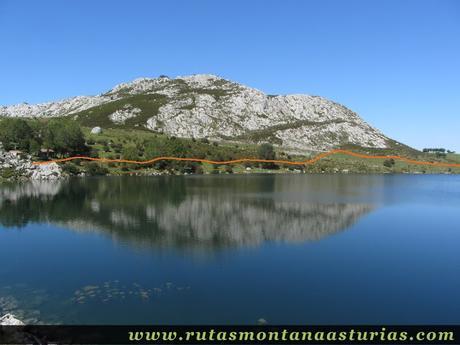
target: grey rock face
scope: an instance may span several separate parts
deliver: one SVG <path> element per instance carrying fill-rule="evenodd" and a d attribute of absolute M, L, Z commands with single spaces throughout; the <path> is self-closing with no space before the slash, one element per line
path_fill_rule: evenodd
<path fill-rule="evenodd" d="M 302 95 L 267 95 L 258 90 L 211 75 L 194 75 L 174 78 L 143 78 L 118 85 L 111 90 L 101 95 L 88 97 L 78 97 L 66 100 L 35 105 L 24 104 L 0 108 L 0 116 L 29 117 L 50 117 L 71 115 L 76 119 L 91 119 L 97 113 L 99 117 L 90 123 L 101 121 L 112 123 L 114 127 L 136 122 L 135 126 L 143 126 L 148 129 L 180 137 L 210 138 L 219 140 L 223 139 L 244 142 L 268 142 L 298 151 L 311 150 L 326 150 L 346 144 L 354 144 L 365 147 L 383 148 L 388 147 L 388 138 L 364 121 L 354 112 L 341 105 L 318 96 Z"/>
<path fill-rule="evenodd" d="M 102 132 L 102 131 L 101 127 L 94 127 L 93 129 L 92 127 L 91 134 L 101 134 Z"/>
<path fill-rule="evenodd" d="M 55 180 L 62 177 L 62 170 L 57 163 L 52 163 L 45 165 L 33 165 L 30 155 L 24 155 L 14 151 L 7 152 L 3 150 L 3 147 L 0 142 L 0 171 L 8 169 L 13 177 L 19 177 L 28 178 L 34 180 Z"/>

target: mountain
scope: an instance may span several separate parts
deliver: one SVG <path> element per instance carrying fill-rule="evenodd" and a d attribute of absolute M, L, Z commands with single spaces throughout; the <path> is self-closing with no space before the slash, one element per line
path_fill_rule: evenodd
<path fill-rule="evenodd" d="M 388 148 L 392 146 L 393 141 L 365 122 L 358 114 L 339 104 L 318 96 L 302 95 L 268 95 L 258 90 L 212 75 L 192 75 L 173 79 L 163 76 L 156 78 L 141 78 L 128 83 L 119 84 L 107 92 L 96 96 L 81 96 L 59 101 L 33 105 L 25 104 L 0 107 L 0 117 L 52 117 L 71 116 L 85 126 L 99 126 L 103 128 L 141 128 L 178 137 L 203 138 L 251 143 L 270 142 L 277 145 L 296 150 L 325 150 L 349 144 L 374 148 Z"/>

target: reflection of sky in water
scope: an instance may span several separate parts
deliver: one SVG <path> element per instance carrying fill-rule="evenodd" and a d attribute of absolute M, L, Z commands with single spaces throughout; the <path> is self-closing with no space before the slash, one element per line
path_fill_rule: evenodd
<path fill-rule="evenodd" d="M 458 213 L 460 202 L 460 179 L 455 176 L 423 176 L 291 175 L 287 176 L 238 176 L 119 179 L 115 178 L 77 180 L 68 182 L 1 185 L 0 190 L 0 276 L 0 313 L 11 312 L 28 322 L 77 323 L 255 323 L 262 318 L 274 323 L 458 323 L 460 272 Z"/>

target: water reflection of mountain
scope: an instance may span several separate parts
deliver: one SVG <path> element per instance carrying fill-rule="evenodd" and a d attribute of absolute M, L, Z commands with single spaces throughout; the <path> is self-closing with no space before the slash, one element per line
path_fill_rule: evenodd
<path fill-rule="evenodd" d="M 348 183 L 339 184 L 329 183 L 322 187 L 314 181 L 307 181 L 296 176 L 250 176 L 252 177 L 206 178 L 163 177 L 159 178 L 116 178 L 82 179 L 59 182 L 38 182 L 0 186 L 0 224 L 6 227 L 20 227 L 32 222 L 58 224 L 76 231 L 101 232 L 110 235 L 113 239 L 133 245 L 156 246 L 206 247 L 211 248 L 228 246 L 255 245 L 267 241 L 291 241 L 296 242 L 316 240 L 347 228 L 373 209 L 372 205 L 362 201 L 347 202 L 343 196 L 347 194 Z"/>

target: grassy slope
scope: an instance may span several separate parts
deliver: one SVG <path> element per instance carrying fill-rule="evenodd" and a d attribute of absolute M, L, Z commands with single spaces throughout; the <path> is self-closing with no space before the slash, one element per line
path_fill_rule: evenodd
<path fill-rule="evenodd" d="M 149 118 L 158 114 L 158 109 L 166 103 L 166 97 L 158 94 L 153 94 L 151 95 L 138 95 L 126 97 L 122 99 L 88 109 L 72 116 L 73 117 L 84 126 L 92 127 L 97 126 L 104 128 L 118 128 L 131 129 L 137 127 L 143 127 Z M 122 108 L 128 105 L 141 110 L 140 114 L 133 118 L 127 119 L 124 124 L 116 124 L 109 119 L 109 115 Z"/>
<path fill-rule="evenodd" d="M 179 141 L 186 149 L 185 157 L 194 157 L 220 160 L 257 157 L 257 145 L 226 143 L 208 143 L 197 140 L 176 138 L 172 139 L 162 134 L 141 130 L 107 129 L 102 134 L 96 135 L 90 134 L 90 128 L 84 128 L 85 135 L 90 142 L 95 142 L 90 147 L 98 152 L 98 156 L 108 158 L 120 158 L 120 150 L 115 147 L 127 145 L 136 145 L 140 147 L 148 141 L 154 140 L 161 146 L 172 140 Z M 325 158 L 314 165 L 304 167 L 305 171 L 313 173 L 331 172 L 370 173 L 460 173 L 460 168 L 447 168 L 409 165 L 403 162 L 396 161 L 394 167 L 388 168 L 383 165 L 385 159 L 371 160 L 356 158 L 345 155 L 336 155 Z M 395 149 L 378 150 L 349 146 L 343 148 L 367 154 L 390 155 L 394 154 L 416 159 L 429 161 L 460 162 L 460 155 L 449 155 L 445 160 L 429 154 L 424 154 L 403 145 L 397 145 Z M 245 173 L 268 172 L 278 173 L 293 171 L 297 167 L 281 167 L 275 170 L 261 169 L 259 165 L 255 164 L 251 166 L 251 170 L 246 170 L 247 166 L 233 164 L 232 169 L 235 173 Z M 278 149 L 277 158 L 285 160 L 302 160 L 310 158 L 316 154 L 291 156 Z M 121 165 L 115 164 L 110 167 L 111 173 L 127 173 L 121 170 Z M 148 173 L 152 171 L 152 167 L 136 167 L 138 173 Z M 208 164 L 202 165 L 205 174 L 213 171 L 214 167 Z M 224 172 L 226 167 L 221 165 L 217 170 Z M 151 158 L 140 155 L 141 160 Z M 130 167 L 131 172 L 136 168 Z"/>

